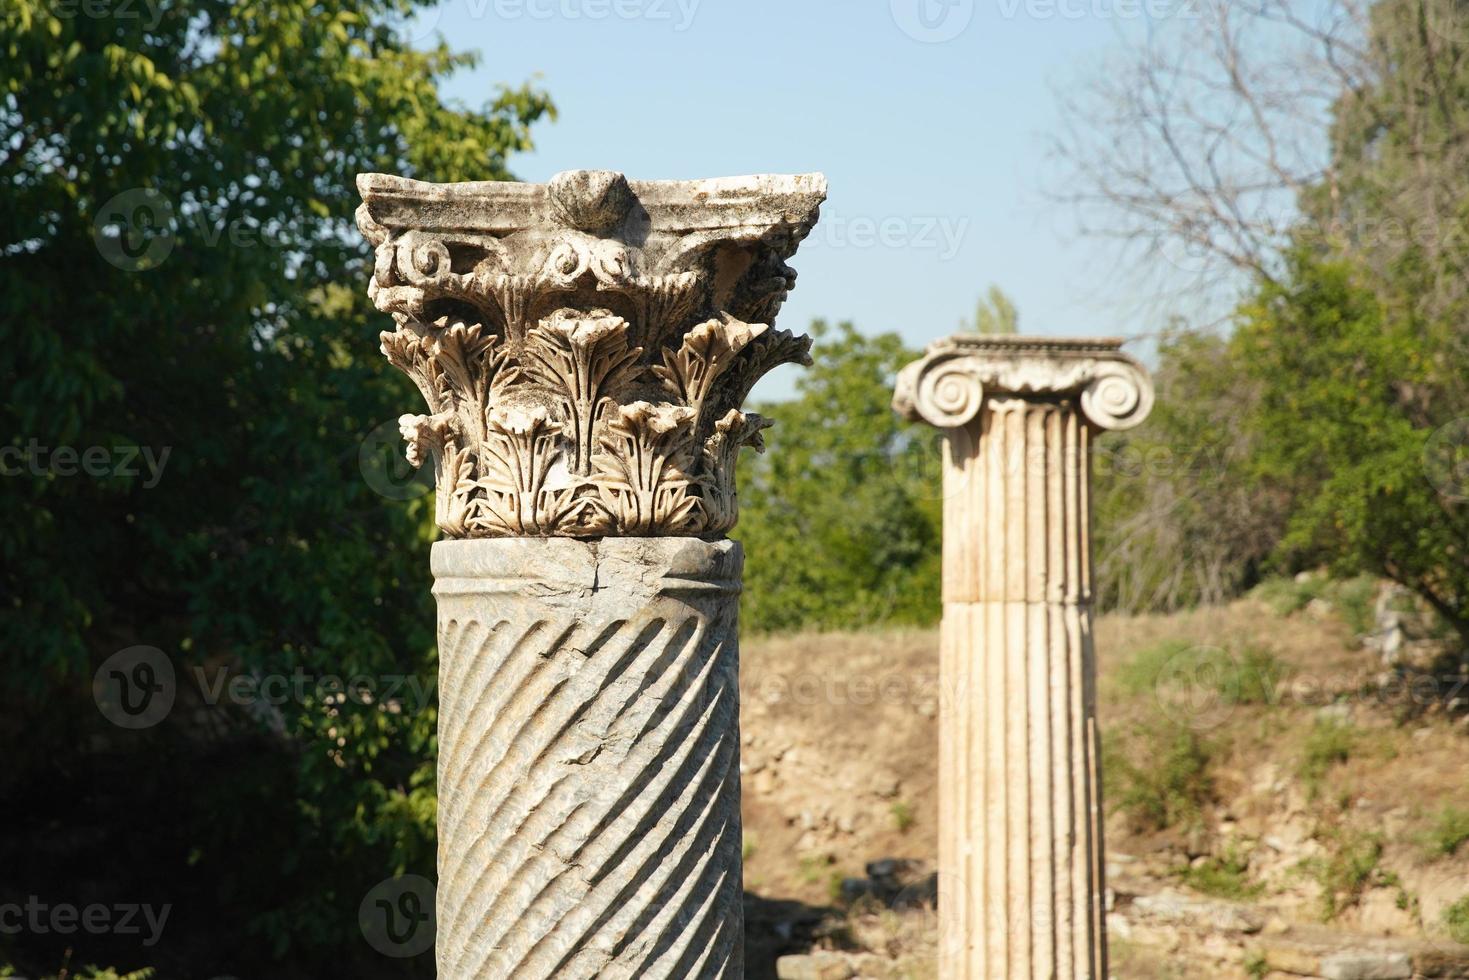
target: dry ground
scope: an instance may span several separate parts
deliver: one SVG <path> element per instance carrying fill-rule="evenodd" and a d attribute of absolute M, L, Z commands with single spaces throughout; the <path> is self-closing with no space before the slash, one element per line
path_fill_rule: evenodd
<path fill-rule="evenodd" d="M 1321 600 L 1287 616 L 1254 598 L 1171 616 L 1101 617 L 1096 632 L 1109 769 L 1107 778 L 1109 882 L 1113 887 L 1114 974 L 1120 977 L 1265 977 L 1278 956 L 1267 949 L 1327 926 L 1355 935 L 1424 940 L 1450 948 L 1443 911 L 1469 892 L 1469 823 L 1454 854 L 1454 813 L 1469 816 L 1469 720 L 1443 705 L 1451 692 L 1444 684 L 1407 689 L 1384 672 L 1378 652 L 1363 648 L 1337 610 Z M 768 954 L 810 947 L 869 951 L 903 965 L 890 976 L 927 976 L 932 966 L 932 915 L 920 897 L 936 851 L 937 638 L 934 631 L 902 630 L 853 634 L 809 634 L 746 640 L 742 650 L 746 887 L 760 906 L 752 913 L 752 977 L 769 976 Z M 1200 932 L 1190 921 L 1156 921 L 1135 899 L 1172 890 L 1201 900 L 1235 902 L 1259 919 L 1246 931 Z M 910 911 L 891 912 L 869 897 L 853 901 L 869 861 L 904 858 Z M 1142 787 L 1127 770 L 1134 759 L 1140 772 L 1163 774 Z M 775 913 L 765 899 L 789 903 Z"/>

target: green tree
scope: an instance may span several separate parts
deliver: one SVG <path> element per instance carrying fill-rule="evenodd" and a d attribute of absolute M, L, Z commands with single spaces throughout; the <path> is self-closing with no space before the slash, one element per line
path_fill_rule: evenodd
<path fill-rule="evenodd" d="M 1234 342 L 1240 366 L 1260 387 L 1250 423 L 1260 434 L 1253 462 L 1261 484 L 1287 493 L 1291 502 L 1287 533 L 1278 549 L 1284 562 L 1298 566 L 1324 559 L 1346 574 L 1365 570 L 1394 580 L 1418 593 L 1469 642 L 1469 484 L 1464 483 L 1464 435 L 1455 428 L 1469 412 L 1469 405 L 1448 400 L 1436 380 L 1448 344 L 1408 309 L 1387 307 L 1356 266 L 1302 249 L 1292 254 L 1284 282 L 1265 286 L 1243 309 Z"/>
<path fill-rule="evenodd" d="M 16 732 L 0 787 L 22 827 L 5 842 L 6 882 L 44 895 L 98 875 L 136 901 L 144 882 L 164 882 L 178 909 L 172 935 L 198 939 L 192 973 L 292 974 L 257 962 L 261 950 L 284 956 L 307 976 L 362 974 L 343 950 L 362 949 L 355 909 L 369 885 L 396 870 L 433 871 L 433 698 L 343 699 L 308 683 L 303 696 L 257 711 L 213 711 L 208 725 L 192 722 L 198 687 L 191 669 L 218 664 L 251 675 L 405 677 L 431 691 L 435 669 L 427 573 L 428 502 L 379 496 L 358 470 L 363 436 L 415 404 L 412 388 L 379 360 L 374 336 L 384 320 L 364 301 L 371 257 L 352 226 L 355 173 L 382 170 L 437 180 L 506 178 L 506 156 L 529 146 L 530 125 L 553 112 L 546 96 L 531 88 L 502 89 L 476 110 L 445 101 L 440 82 L 477 60 L 441 44 L 417 51 L 396 27 L 414 12 L 412 0 L 192 0 L 74 5 L 10 0 L 0 10 L 0 230 L 0 411 L 6 430 L 0 551 L 0 632 L 7 657 L 0 695 Z M 155 729 L 128 733 L 107 724 L 90 700 L 91 675 L 105 656 L 139 643 L 162 649 L 177 672 L 180 708 Z M 93 828 L 101 841 L 54 864 L 35 846 L 57 826 Z M 104 476 L 77 474 L 75 456 L 91 448 Z M 160 473 L 139 470 L 136 446 L 164 459 Z"/>
<path fill-rule="evenodd" d="M 740 480 L 741 519 L 735 535 L 743 541 L 748 557 L 742 613 L 744 628 L 755 630 L 810 628 L 851 629 L 878 622 L 931 623 L 939 613 L 939 477 L 936 431 L 901 421 L 889 407 L 896 370 L 916 357 L 893 332 L 867 338 L 846 321 L 833 328 L 818 320 L 811 329 L 817 340 L 813 366 L 797 382 L 798 398 L 758 409 L 777 423 L 767 435 L 771 453 L 744 459 Z"/>
<path fill-rule="evenodd" d="M 1013 335 L 1018 333 L 1018 311 L 1012 300 L 997 286 L 991 285 L 985 295 L 976 304 L 974 320 L 963 324 L 963 329 L 985 335 Z"/>
<path fill-rule="evenodd" d="M 1095 568 L 1099 601 L 1104 607 L 1138 611 L 1167 611 L 1229 600 L 1255 583 L 1283 535 L 1289 497 L 1283 489 L 1263 486 L 1256 476 L 1254 459 L 1264 435 L 1251 425 L 1252 410 L 1264 382 L 1246 373 L 1226 336 L 1177 328 L 1166 332 L 1159 342 L 1154 377 L 1158 399 L 1150 416 L 1137 430 L 1111 434 L 1093 443 Z"/>

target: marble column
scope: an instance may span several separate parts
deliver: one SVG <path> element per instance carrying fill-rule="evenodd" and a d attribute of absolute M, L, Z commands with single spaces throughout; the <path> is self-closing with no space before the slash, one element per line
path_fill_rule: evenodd
<path fill-rule="evenodd" d="M 743 554 L 726 536 L 737 520 L 734 468 L 741 447 L 761 448 L 766 420 L 740 409 L 754 382 L 780 362 L 809 362 L 809 340 L 771 326 L 796 276 L 786 263 L 815 222 L 826 185 L 821 175 L 637 182 L 611 172 L 575 170 L 542 185 L 488 182 L 436 185 L 376 173 L 359 176 L 358 226 L 376 248 L 370 297 L 394 322 L 381 348 L 418 385 L 428 412 L 400 419 L 410 463 L 432 462 L 437 476 L 436 519 L 446 538 L 432 548 L 440 653 L 437 975 L 443 980 L 570 978 L 738 978 L 743 976 L 737 618 Z"/>
<path fill-rule="evenodd" d="M 945 430 L 940 739 L 940 977 L 944 980 L 1107 978 L 1101 788 L 1091 601 L 1089 456 L 1095 432 L 1136 426 L 1152 408 L 1152 385 L 1142 366 L 1119 351 L 1120 341 L 964 336 L 939 341 L 900 374 L 893 406 L 902 414 Z"/>

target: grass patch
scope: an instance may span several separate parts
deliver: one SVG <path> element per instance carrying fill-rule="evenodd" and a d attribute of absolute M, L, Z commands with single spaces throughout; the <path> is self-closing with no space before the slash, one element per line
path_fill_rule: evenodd
<path fill-rule="evenodd" d="M 1280 577 L 1266 579 L 1250 590 L 1249 596 L 1266 604 L 1278 616 L 1289 616 L 1304 609 L 1313 599 L 1322 597 L 1323 586 L 1326 580 L 1323 576 L 1309 575 L 1298 580 L 1293 577 Z"/>
<path fill-rule="evenodd" d="M 1463 844 L 1469 840 L 1469 811 L 1448 805 L 1441 811 L 1427 836 L 1428 850 L 1433 857 L 1449 857 L 1455 855 Z"/>
<path fill-rule="evenodd" d="M 802 882 L 809 885 L 824 885 L 828 900 L 834 904 L 841 900 L 843 875 L 835 865 L 835 859 L 831 854 L 816 853 L 802 856 L 798 862 L 797 876 Z"/>
<path fill-rule="evenodd" d="M 1377 593 L 1377 582 L 1373 577 L 1364 575 L 1345 580 L 1331 580 L 1327 597 L 1335 606 L 1342 619 L 1355 636 L 1361 637 L 1371 633 L 1376 629 L 1374 604 Z"/>
<path fill-rule="evenodd" d="M 822 853 L 814 853 L 801 856 L 798 860 L 797 874 L 800 880 L 807 884 L 816 884 L 824 880 L 829 874 L 834 861 L 831 855 Z"/>
<path fill-rule="evenodd" d="M 1231 846 L 1222 854 L 1210 856 L 1196 866 L 1186 866 L 1179 871 L 1180 880 L 1197 891 L 1216 897 L 1238 901 L 1245 901 L 1258 897 L 1263 890 L 1263 885 L 1249 881 L 1247 857 Z"/>
<path fill-rule="evenodd" d="M 1443 921 L 1449 932 L 1450 937 L 1456 942 L 1469 945 L 1469 894 L 1444 909 L 1442 916 Z"/>
<path fill-rule="evenodd" d="M 1308 788 L 1313 800 L 1319 793 L 1323 780 L 1332 767 L 1350 760 L 1358 736 L 1356 730 L 1350 723 L 1331 717 L 1318 718 L 1303 742 L 1301 760 L 1298 767 L 1298 775 Z"/>
<path fill-rule="evenodd" d="M 1116 809 L 1127 814 L 1140 829 L 1159 830 L 1174 826 L 1195 824 L 1200 820 L 1203 806 L 1213 798 L 1212 779 L 1208 771 L 1210 756 L 1209 747 L 1192 728 L 1172 721 L 1158 721 L 1136 725 L 1122 744 L 1106 743 L 1106 769 L 1109 780 L 1109 795 L 1114 799 Z"/>
<path fill-rule="evenodd" d="M 1267 958 L 1264 952 L 1260 950 L 1252 950 L 1247 953 L 1243 963 L 1246 975 L 1254 980 L 1261 980 L 1269 974 L 1270 970 Z"/>
<path fill-rule="evenodd" d="M 1306 868 L 1321 886 L 1320 913 L 1321 921 L 1330 921 L 1343 910 L 1356 904 L 1377 871 L 1383 848 L 1381 834 L 1339 832 L 1334 836 L 1329 856 L 1306 861 Z"/>
<path fill-rule="evenodd" d="M 1289 616 L 1304 609 L 1314 600 L 1319 599 L 1328 603 L 1354 635 L 1360 636 L 1370 633 L 1374 627 L 1374 613 L 1373 606 L 1378 583 L 1370 576 L 1359 576 L 1348 579 L 1336 579 L 1323 575 L 1311 574 L 1298 581 L 1292 577 L 1266 579 L 1250 591 L 1250 596 L 1264 602 L 1279 616 Z"/>
<path fill-rule="evenodd" d="M 905 833 L 912 827 L 915 820 L 911 805 L 907 801 L 899 800 L 892 804 L 890 811 L 895 827 L 899 833 Z"/>
<path fill-rule="evenodd" d="M 1238 651 L 1172 639 L 1140 650 L 1115 672 L 1115 682 L 1120 692 L 1133 697 L 1154 693 L 1171 699 L 1184 693 L 1185 701 L 1200 704 L 1244 705 L 1274 703 L 1277 684 L 1287 675 L 1287 667 L 1272 651 L 1251 644 Z"/>
<path fill-rule="evenodd" d="M 1156 689 L 1169 665 L 1188 653 L 1195 645 L 1187 641 L 1172 639 L 1139 650 L 1128 660 L 1117 668 L 1114 675 L 1116 683 L 1121 691 L 1132 696 L 1149 693 Z"/>

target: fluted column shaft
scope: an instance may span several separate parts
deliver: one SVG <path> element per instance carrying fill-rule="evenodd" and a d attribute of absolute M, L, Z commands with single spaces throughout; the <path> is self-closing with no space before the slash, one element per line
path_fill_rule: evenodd
<path fill-rule="evenodd" d="M 893 407 L 911 419 L 927 421 L 945 433 L 940 740 L 940 977 L 944 980 L 1101 980 L 1107 977 L 1102 804 L 1091 602 L 1089 452 L 1096 430 L 1129 428 L 1146 418 L 1152 403 L 1152 386 L 1140 364 L 1120 352 L 1120 341 L 968 336 L 939 341 L 900 374 Z"/>
<path fill-rule="evenodd" d="M 440 640 L 438 974 L 442 978 L 739 978 L 743 976 L 737 624 L 741 561 L 739 544 L 683 538 L 624 539 L 585 542 L 569 539 L 486 539 L 438 542 L 433 553 Z"/>
<path fill-rule="evenodd" d="M 1089 578 L 1088 429 L 1074 400 L 1054 402 L 1011 397 L 989 399 L 978 417 L 950 439 L 945 479 L 944 606 L 941 649 L 940 838 L 941 975 L 948 979 L 1106 977 L 1100 796 Z"/>

